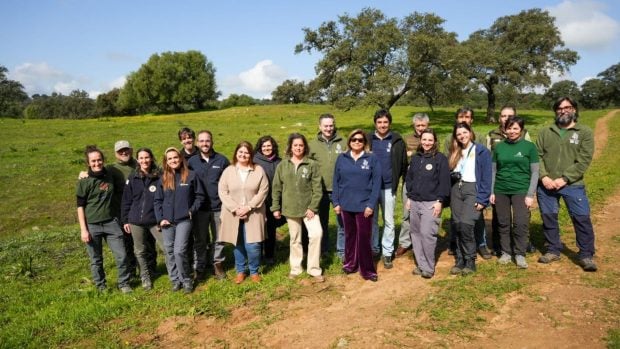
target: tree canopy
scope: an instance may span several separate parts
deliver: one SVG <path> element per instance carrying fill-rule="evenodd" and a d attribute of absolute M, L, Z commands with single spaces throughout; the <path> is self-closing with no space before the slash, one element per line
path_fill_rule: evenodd
<path fill-rule="evenodd" d="M 29 98 L 25 91 L 23 86 L 20 82 L 8 79 L 5 73 L 8 73 L 8 69 L 4 66 L 0 66 L 0 117 L 17 117 L 21 116 L 24 107 Z"/>
<path fill-rule="evenodd" d="M 471 80 L 482 87 L 487 92 L 487 117 L 488 121 L 494 121 L 495 99 L 495 90 L 499 84 L 510 84 L 520 89 L 528 87 L 547 86 L 551 83 L 549 73 L 554 72 L 564 73 L 580 59 L 577 53 L 569 49 L 561 49 L 564 45 L 554 21 L 547 11 L 539 9 L 529 9 L 514 15 L 504 16 L 497 19 L 489 29 L 475 31 L 463 44 L 463 58 L 466 63 L 466 73 Z"/>
<path fill-rule="evenodd" d="M 285 80 L 285 81 L 277 87 L 272 93 L 272 99 L 275 103 L 284 104 L 296 104 L 306 102 L 308 101 L 308 89 L 306 85 L 303 81 L 291 80 Z"/>
<path fill-rule="evenodd" d="M 153 54 L 146 63 L 141 66 L 139 70 L 130 74 L 125 85 L 121 91 L 119 98 L 120 109 L 131 109 L 142 112 L 154 110 L 161 112 L 180 112 L 186 110 L 204 109 L 208 102 L 216 100 L 220 93 L 216 91 L 215 69 L 212 63 L 208 61 L 205 55 L 197 51 L 191 51 L 184 52 L 165 52 L 161 54 Z"/>
<path fill-rule="evenodd" d="M 442 27 L 444 20 L 433 14 L 414 13 L 399 21 L 395 18 L 387 18 L 381 11 L 365 7 L 356 18 L 347 14 L 339 16 L 337 21 L 326 21 L 315 30 L 304 28 L 304 41 L 296 46 L 295 53 L 316 51 L 324 54 L 315 67 L 317 76 L 311 84 L 321 97 L 341 108 L 348 109 L 356 105 L 376 105 L 388 109 L 402 97 L 414 88 L 421 93 L 427 93 L 432 100 L 442 91 L 437 82 L 451 75 L 449 53 L 458 44 L 455 33 L 447 32 Z"/>

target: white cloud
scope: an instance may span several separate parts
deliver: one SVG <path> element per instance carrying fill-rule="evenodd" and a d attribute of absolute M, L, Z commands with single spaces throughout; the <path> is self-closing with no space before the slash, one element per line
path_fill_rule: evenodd
<path fill-rule="evenodd" d="M 269 98 L 273 90 L 285 80 L 287 79 L 287 73 L 285 69 L 275 64 L 270 60 L 262 60 L 250 69 L 242 72 L 235 76 L 224 78 L 222 83 L 223 97 L 224 98 L 233 93 L 240 94 L 247 94 L 256 98 Z"/>
<path fill-rule="evenodd" d="M 550 14 L 556 18 L 556 24 L 567 47 L 575 49 L 602 49 L 609 48 L 620 35 L 620 23 L 616 20 L 605 13 L 606 5 L 594 0 L 566 0 L 555 6 L 548 8 Z"/>
<path fill-rule="evenodd" d="M 27 62 L 16 67 L 10 74 L 10 78 L 21 82 L 24 86 L 26 93 L 31 94 L 49 94 L 53 92 L 68 94 L 72 91 L 79 88 L 79 86 L 84 84 L 88 79 L 77 79 L 66 73 L 49 65 L 45 62 L 37 63 L 31 63 Z"/>
<path fill-rule="evenodd" d="M 126 81 L 126 76 L 121 76 L 117 78 L 108 83 L 106 87 L 109 90 L 116 88 L 121 88 L 125 85 Z"/>

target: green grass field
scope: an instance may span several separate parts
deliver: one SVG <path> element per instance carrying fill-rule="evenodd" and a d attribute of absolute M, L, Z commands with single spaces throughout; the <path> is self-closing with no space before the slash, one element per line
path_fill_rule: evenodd
<path fill-rule="evenodd" d="M 102 295 L 96 293 L 91 283 L 86 252 L 80 240 L 76 217 L 74 189 L 78 172 L 84 169 L 82 150 L 86 144 L 98 144 L 104 151 L 109 161 L 113 161 L 113 143 L 119 139 L 128 139 L 136 149 L 143 146 L 151 147 L 160 163 L 163 148 L 179 145 L 176 133 L 180 127 L 187 126 L 195 130 L 208 129 L 214 133 L 215 149 L 230 158 L 235 145 L 243 139 L 254 143 L 261 135 L 270 134 L 276 138 L 283 154 L 287 134 L 298 131 L 309 137 L 316 135 L 318 115 L 325 112 L 334 112 L 341 135 L 355 128 L 372 129 L 373 109 L 358 109 L 347 112 L 338 112 L 327 106 L 294 106 L 261 106 L 177 115 L 85 120 L 30 120 L 0 119 L 0 194 L 0 278 L 0 348 L 25 347 L 117 347 L 130 345 L 121 341 L 119 334 L 129 331 L 136 333 L 149 332 L 163 319 L 175 315 L 185 315 L 226 317 L 235 306 L 249 304 L 258 311 L 272 300 L 289 298 L 300 285 L 287 279 L 288 265 L 282 263 L 265 272 L 264 282 L 259 285 L 246 284 L 239 286 L 229 282 L 219 283 L 209 279 L 206 291 L 182 297 L 169 291 L 169 283 L 165 275 L 155 281 L 155 290 L 149 293 L 138 290 L 128 297 L 115 291 Z M 451 306 L 466 310 L 488 309 L 494 305 L 483 302 L 470 303 L 467 299 L 491 292 L 495 297 L 521 289 L 524 277 L 519 273 L 502 272 L 492 267 L 482 267 L 478 277 L 484 280 L 497 280 L 500 272 L 503 279 L 493 290 L 485 289 L 486 282 L 476 283 L 470 278 L 434 282 L 437 296 L 424 303 L 433 307 L 431 328 L 440 333 L 453 326 L 457 316 L 447 311 Z M 620 122 L 616 117 L 610 125 L 609 142 L 600 159 L 594 162 L 587 175 L 588 191 L 595 210 L 618 186 L 620 176 L 614 175 L 620 165 Z M 397 107 L 392 109 L 394 129 L 402 133 L 411 133 L 411 116 L 417 112 L 428 112 L 425 108 Z M 551 111 L 526 110 L 519 113 L 526 118 L 526 126 L 534 139 L 541 127 L 553 121 Z M 440 109 L 431 114 L 431 124 L 440 134 L 441 145 L 451 128 L 454 109 Z M 592 127 L 606 111 L 587 111 L 582 113 L 580 121 Z M 484 134 L 497 125 L 486 125 L 480 110 L 473 127 L 477 133 Z M 110 280 L 116 280 L 112 257 L 106 247 L 106 268 Z M 328 275 L 339 274 L 340 264 L 334 258 L 324 266 Z M 532 218 L 532 230 L 540 232 L 540 217 L 535 213 Z M 610 333 L 610 341 L 617 341 L 617 331 Z M 160 259 L 160 271 L 166 271 Z"/>

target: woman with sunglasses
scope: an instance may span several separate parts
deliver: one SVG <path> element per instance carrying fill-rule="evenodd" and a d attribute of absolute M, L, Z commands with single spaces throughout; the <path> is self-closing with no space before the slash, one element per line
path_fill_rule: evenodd
<path fill-rule="evenodd" d="M 359 272 L 364 279 L 376 282 L 378 278 L 371 248 L 373 210 L 379 198 L 381 187 L 381 174 L 380 163 L 374 154 L 368 152 L 368 141 L 363 130 L 357 129 L 350 133 L 347 142 L 349 150 L 341 154 L 336 161 L 334 173 L 332 199 L 335 213 L 341 216 L 343 222 L 345 234 L 345 246 L 343 268 L 344 273 L 349 274 Z"/>

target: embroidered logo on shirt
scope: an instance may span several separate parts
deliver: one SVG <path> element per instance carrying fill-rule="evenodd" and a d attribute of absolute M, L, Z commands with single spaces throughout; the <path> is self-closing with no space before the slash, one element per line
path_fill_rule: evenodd
<path fill-rule="evenodd" d="M 304 167 L 302 170 L 302 171 L 301 177 L 303 178 L 307 178 L 309 177 L 308 173 L 308 169 Z"/>
<path fill-rule="evenodd" d="M 390 143 L 388 143 L 386 151 L 389 153 L 391 152 L 391 150 L 392 144 Z"/>
<path fill-rule="evenodd" d="M 336 151 L 334 151 L 338 154 L 342 153 L 342 148 L 341 144 L 337 143 L 339 144 L 336 144 Z"/>
<path fill-rule="evenodd" d="M 579 137 L 577 133 L 573 133 L 573 134 L 570 139 L 569 142 L 572 144 L 579 144 Z"/>
<path fill-rule="evenodd" d="M 522 158 L 524 157 L 520 151 L 513 156 L 516 157 Z"/>
<path fill-rule="evenodd" d="M 365 170 L 369 170 L 370 168 L 368 161 L 369 160 L 364 159 L 361 165 L 361 169 Z"/>
<path fill-rule="evenodd" d="M 155 192 L 156 191 L 156 187 L 155 185 L 151 185 L 148 190 L 151 192 Z"/>
<path fill-rule="evenodd" d="M 108 191 L 109 187 L 109 184 L 104 182 L 101 182 L 99 186 L 99 190 L 104 191 Z"/>
<path fill-rule="evenodd" d="M 426 170 L 431 171 L 433 169 L 433 165 L 429 163 L 429 165 L 428 163 L 425 167 Z"/>
<path fill-rule="evenodd" d="M 189 184 L 187 183 L 180 183 L 180 186 L 189 186 Z"/>

